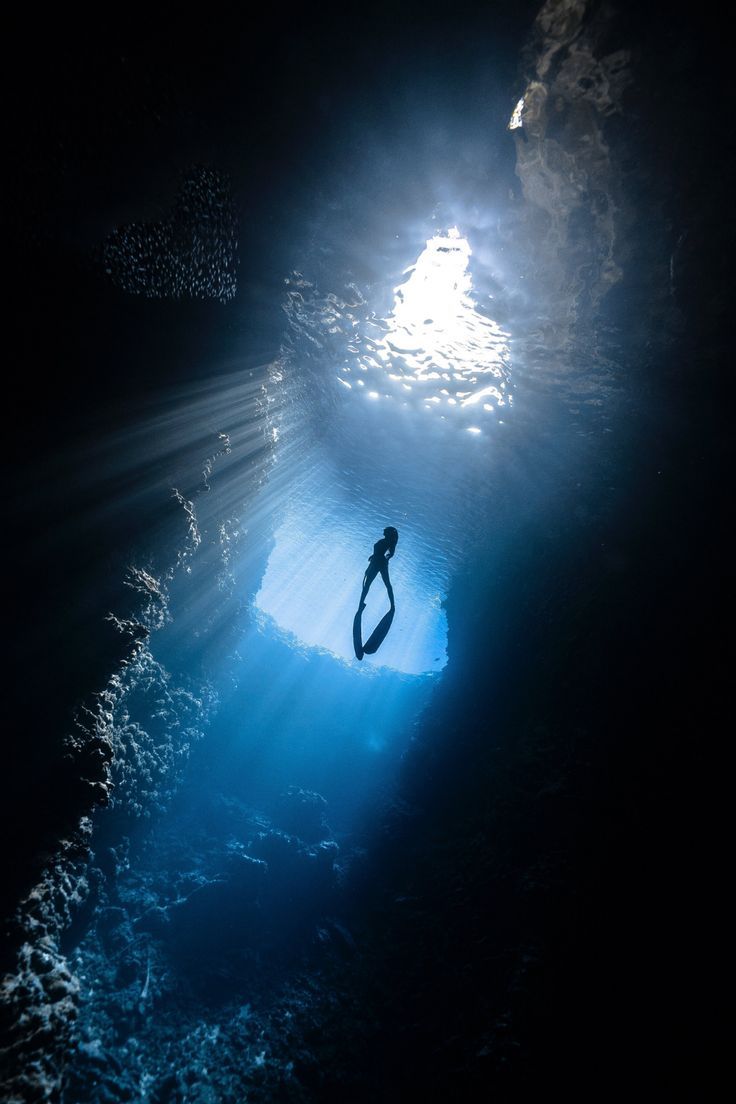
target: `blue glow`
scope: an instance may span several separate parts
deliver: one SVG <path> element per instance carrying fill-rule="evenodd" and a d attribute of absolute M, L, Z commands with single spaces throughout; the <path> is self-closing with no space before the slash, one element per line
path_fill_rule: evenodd
<path fill-rule="evenodd" d="M 341 397 L 326 416 L 322 408 L 316 440 L 306 441 L 298 425 L 299 449 L 275 465 L 293 468 L 288 478 L 288 504 L 280 509 L 274 528 L 274 546 L 254 602 L 264 632 L 279 633 L 293 647 L 323 651 L 360 671 L 383 668 L 409 675 L 439 673 L 447 663 L 447 621 L 442 604 L 462 553 L 460 536 L 468 527 L 466 502 L 473 496 L 467 447 L 440 438 L 442 423 L 482 442 L 486 434 L 479 420 L 512 402 L 509 389 L 510 335 L 477 306 L 469 266 L 471 247 L 455 226 L 430 238 L 392 293 L 393 307 L 382 319 L 354 286 L 350 302 L 331 294 L 309 300 L 309 282 L 296 275 L 289 296 L 289 308 L 299 350 L 294 369 L 301 375 L 301 360 L 320 348 L 319 370 L 309 381 L 314 398 L 321 395 L 329 371 Z M 400 530 L 399 548 L 390 568 L 398 611 L 390 632 L 377 654 L 358 662 L 353 655 L 352 623 L 371 546 L 388 523 Z M 363 640 L 389 608 L 382 580 L 374 581 L 363 617 Z M 424 425 L 427 410 L 436 411 L 438 419 Z M 298 344 L 308 334 L 308 347 Z"/>
<path fill-rule="evenodd" d="M 347 490 L 327 480 L 325 469 L 319 469 L 303 486 L 275 534 L 275 544 L 254 605 L 284 633 L 291 634 L 297 643 L 322 650 L 361 669 L 383 667 L 414 676 L 440 671 L 447 662 L 447 620 L 442 604 L 445 582 L 434 566 L 426 562 L 426 551 L 409 529 L 401 528 L 398 550 L 389 567 L 396 598 L 397 614 L 391 630 L 376 656 L 366 656 L 361 664 L 355 659 L 352 640 L 352 618 L 358 604 L 362 579 L 373 542 L 392 518 L 379 516 L 370 505 L 351 502 Z M 389 606 L 386 591 L 379 576 L 369 591 L 363 616 L 364 640 Z"/>

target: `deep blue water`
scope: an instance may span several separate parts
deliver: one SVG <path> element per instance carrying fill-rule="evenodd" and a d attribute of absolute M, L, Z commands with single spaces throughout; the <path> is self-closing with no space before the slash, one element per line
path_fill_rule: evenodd
<path fill-rule="evenodd" d="M 110 1049 L 143 1094 L 156 1091 L 167 1063 L 188 1063 L 198 1082 L 208 1080 L 189 1052 L 193 1032 L 224 1033 L 243 1061 L 235 1083 L 249 1084 L 264 1061 L 280 1091 L 292 1091 L 283 1035 L 268 1021 L 293 969 L 282 964 L 319 941 L 355 940 L 349 906 L 337 890 L 376 845 L 387 811 L 403 807 L 402 780 L 417 732 L 440 707 L 446 718 L 440 753 L 451 750 L 454 711 L 482 700 L 481 732 L 492 732 L 509 677 L 504 582 L 517 562 L 532 566 L 570 516 L 583 531 L 617 507 L 607 444 L 624 418 L 613 365 L 580 400 L 570 396 L 564 361 L 560 364 L 561 395 L 552 394 L 556 366 L 548 363 L 546 387 L 540 392 L 525 361 L 525 295 L 505 286 L 497 227 L 478 228 L 469 215 L 466 226 L 426 220 L 420 231 L 386 219 L 384 236 L 365 244 L 374 280 L 345 286 L 346 260 L 334 248 L 329 264 L 307 251 L 285 291 L 282 348 L 270 364 L 213 377 L 199 393 L 163 401 L 163 414 L 139 423 L 137 454 L 139 495 L 169 501 L 172 519 L 133 564 L 150 634 L 142 654 L 114 678 L 110 732 L 117 748 L 112 811 L 100 814 L 95 854 L 120 847 L 120 814 L 143 818 L 124 825 L 125 858 L 114 895 L 102 898 L 103 920 L 75 948 L 72 960 L 80 982 L 77 1057 L 71 1062 L 70 1100 L 89 1092 L 90 1064 Z M 398 604 L 395 621 L 380 652 L 359 662 L 353 654 L 351 629 L 367 557 L 385 524 L 395 524 L 401 536 L 390 570 Z M 327 885 L 315 850 L 289 866 L 279 848 L 310 846 L 297 807 L 284 813 L 284 795 L 297 791 L 326 801 Z M 270 882 L 253 913 L 230 898 L 233 860 L 268 862 Z M 456 596 L 484 609 L 483 662 L 463 669 L 464 656 L 479 643 L 478 625 L 466 634 L 457 615 L 449 636 L 447 608 Z M 373 625 L 388 606 L 380 577 L 371 589 L 364 624 Z M 109 451 L 107 464 L 127 462 L 128 435 Z M 445 672 L 451 672 L 455 705 L 442 696 Z M 110 973 L 118 954 L 129 962 L 125 973 Z M 495 298 L 504 314 L 503 329 L 493 316 Z M 311 1004 L 303 992 L 295 1002 L 302 1014 Z M 165 482 L 157 457 L 168 458 Z M 331 237 L 328 213 L 321 234 Z"/>

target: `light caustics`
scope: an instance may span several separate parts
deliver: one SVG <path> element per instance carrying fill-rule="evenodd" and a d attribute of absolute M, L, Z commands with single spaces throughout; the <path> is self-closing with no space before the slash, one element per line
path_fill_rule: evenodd
<path fill-rule="evenodd" d="M 325 651 L 365 672 L 382 666 L 411 676 L 438 673 L 447 663 L 447 623 L 443 602 L 457 558 L 465 497 L 458 435 L 433 432 L 444 426 L 479 438 L 499 421 L 510 402 L 508 335 L 476 302 L 472 281 L 469 243 L 455 227 L 431 237 L 394 292 L 392 308 L 385 319 L 359 309 L 366 302 L 355 288 L 357 302 L 343 303 L 335 295 L 316 300 L 312 313 L 299 285 L 292 294 L 295 333 L 310 336 L 309 350 L 320 349 L 317 389 L 336 377 L 351 416 L 336 418 L 332 431 L 322 422 L 318 441 L 301 459 L 275 534 L 275 543 L 255 603 L 264 628 L 279 631 L 295 647 Z M 397 617 L 379 652 L 359 664 L 353 653 L 352 622 L 371 546 L 385 524 L 396 524 L 400 531 L 399 549 L 390 569 L 397 600 Z M 375 580 L 364 616 L 364 639 L 389 606 L 382 582 Z M 417 437 L 417 419 L 430 419 Z"/>
<path fill-rule="evenodd" d="M 392 400 L 406 407 L 436 412 L 441 417 L 455 420 L 470 433 L 481 434 L 484 422 L 497 417 L 512 400 L 509 387 L 509 334 L 479 308 L 473 297 L 472 278 L 469 268 L 471 247 L 455 226 L 445 234 L 438 234 L 428 240 L 416 263 L 404 272 L 405 280 L 394 289 L 393 309 L 386 319 L 370 319 L 363 333 L 355 333 L 352 348 L 357 355 L 347 359 L 336 377 L 343 388 L 363 392 L 371 401 Z"/>

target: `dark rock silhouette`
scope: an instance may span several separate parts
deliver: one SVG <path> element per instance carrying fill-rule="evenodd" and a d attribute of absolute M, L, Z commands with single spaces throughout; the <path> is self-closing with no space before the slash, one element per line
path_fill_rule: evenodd
<path fill-rule="evenodd" d="M 289 834 L 297 836 L 307 843 L 314 843 L 330 837 L 331 832 L 326 819 L 327 802 L 320 794 L 297 787 L 291 786 L 278 798 L 273 811 L 273 820 L 278 827 Z"/>

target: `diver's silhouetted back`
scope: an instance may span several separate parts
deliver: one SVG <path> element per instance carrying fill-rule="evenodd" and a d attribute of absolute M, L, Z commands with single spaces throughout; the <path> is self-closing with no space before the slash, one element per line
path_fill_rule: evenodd
<path fill-rule="evenodd" d="M 395 554 L 398 537 L 398 531 L 393 527 L 388 527 L 384 529 L 384 536 L 376 542 L 364 576 L 359 605 L 354 621 L 353 632 L 356 657 L 362 660 L 364 652 L 372 653 L 379 647 L 392 623 L 395 607 L 394 594 L 389 575 L 388 562 Z M 385 584 L 390 603 L 390 611 L 383 619 L 366 644 L 362 645 L 362 632 L 361 617 L 365 604 L 365 599 L 373 581 L 379 572 Z"/>
<path fill-rule="evenodd" d="M 373 553 L 369 558 L 369 565 L 364 576 L 359 606 L 361 609 L 365 604 L 365 598 L 376 575 L 380 573 L 386 587 L 392 611 L 395 607 L 394 594 L 390 581 L 388 567 L 388 561 L 395 553 L 398 540 L 398 531 L 393 527 L 386 527 L 384 531 L 384 536 L 375 543 Z"/>

